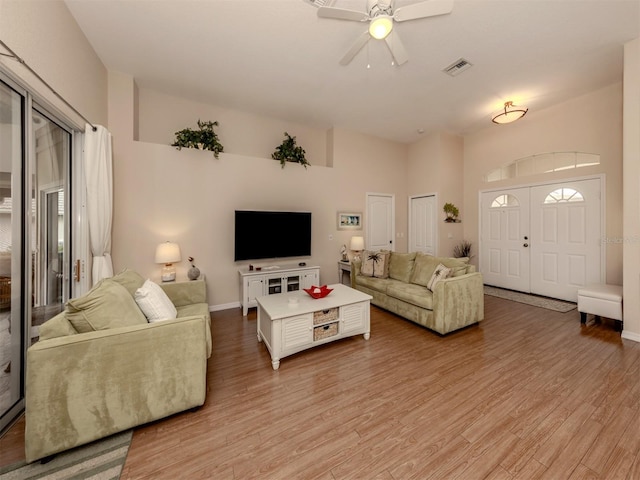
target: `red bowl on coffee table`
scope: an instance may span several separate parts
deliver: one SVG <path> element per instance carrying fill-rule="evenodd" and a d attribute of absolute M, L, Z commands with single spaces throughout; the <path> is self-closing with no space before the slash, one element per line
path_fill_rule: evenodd
<path fill-rule="evenodd" d="M 327 287 L 327 285 L 323 285 L 319 287 L 317 286 L 313 286 L 313 285 L 309 288 L 303 290 L 315 299 L 323 298 L 327 296 L 333 289 Z"/>

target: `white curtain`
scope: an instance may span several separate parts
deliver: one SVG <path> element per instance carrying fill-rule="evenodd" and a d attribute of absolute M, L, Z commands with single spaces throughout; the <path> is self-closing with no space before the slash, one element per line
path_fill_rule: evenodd
<path fill-rule="evenodd" d="M 94 285 L 102 279 L 113 276 L 113 269 L 110 252 L 111 248 L 112 208 L 113 185 L 112 164 L 111 134 L 107 129 L 101 126 L 96 126 L 97 130 L 93 131 L 92 125 L 87 124 L 85 128 L 85 141 L 84 152 L 85 174 L 87 194 L 87 210 L 92 258 L 92 284 Z"/>

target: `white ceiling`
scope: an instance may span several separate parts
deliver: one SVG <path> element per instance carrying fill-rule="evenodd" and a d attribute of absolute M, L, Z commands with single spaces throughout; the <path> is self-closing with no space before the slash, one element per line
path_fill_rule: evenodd
<path fill-rule="evenodd" d="M 395 32 L 401 37 L 410 59 L 400 67 L 391 66 L 391 56 L 384 42 L 371 40 L 347 67 L 338 62 L 366 26 L 357 22 L 317 18 L 317 8 L 303 0 L 66 0 L 67 5 L 107 69 L 132 74 L 139 86 L 219 106 L 242 110 L 320 128 L 346 128 L 401 142 L 418 141 L 420 128 L 427 134 L 440 129 L 463 135 L 491 125 L 490 114 L 509 99 L 534 111 L 622 80 L 623 44 L 640 35 L 640 0 L 455 0 L 452 14 L 395 24 Z M 453 78 L 440 71 L 463 56 L 473 67 Z M 333 6 L 365 11 L 367 0 L 334 0 Z M 417 2 L 421 0 L 396 0 L 396 8 Z"/>

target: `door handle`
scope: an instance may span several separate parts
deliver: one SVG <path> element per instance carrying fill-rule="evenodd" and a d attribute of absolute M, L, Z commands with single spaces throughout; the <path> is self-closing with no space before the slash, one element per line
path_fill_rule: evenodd
<path fill-rule="evenodd" d="M 528 243 L 524 243 L 523 246 L 523 247 L 527 247 L 530 245 Z"/>
<path fill-rule="evenodd" d="M 80 282 L 81 278 L 80 267 L 81 267 L 81 263 L 80 259 L 77 259 L 75 263 L 73 275 L 74 275 L 74 279 L 76 282 Z"/>

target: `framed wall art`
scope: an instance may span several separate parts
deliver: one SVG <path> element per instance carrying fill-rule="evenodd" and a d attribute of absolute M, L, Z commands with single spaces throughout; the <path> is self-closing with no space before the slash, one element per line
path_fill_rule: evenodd
<path fill-rule="evenodd" d="M 337 226 L 338 230 L 362 230 L 362 213 L 353 213 L 339 212 L 337 215 Z"/>

